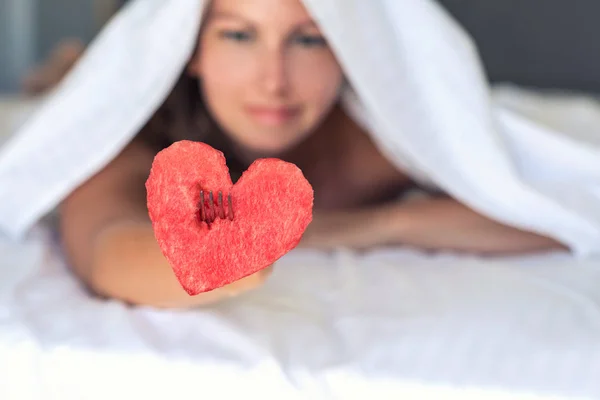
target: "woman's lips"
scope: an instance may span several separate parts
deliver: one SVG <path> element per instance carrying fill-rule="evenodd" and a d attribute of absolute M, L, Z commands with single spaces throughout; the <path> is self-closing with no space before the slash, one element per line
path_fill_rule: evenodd
<path fill-rule="evenodd" d="M 298 113 L 298 108 L 294 107 L 269 107 L 253 106 L 246 109 L 249 115 L 255 120 L 261 124 L 271 126 L 283 125 L 295 117 Z"/>

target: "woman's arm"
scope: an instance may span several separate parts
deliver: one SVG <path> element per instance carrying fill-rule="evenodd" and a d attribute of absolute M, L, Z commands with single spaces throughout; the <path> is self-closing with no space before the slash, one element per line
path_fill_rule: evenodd
<path fill-rule="evenodd" d="M 156 241 L 149 219 L 146 204 L 145 184 L 153 159 L 154 154 L 142 144 L 133 142 L 109 165 L 73 192 L 61 205 L 61 231 L 65 248 L 74 272 L 97 294 L 135 304 L 162 307 L 188 307 L 212 302 L 259 286 L 268 277 L 269 269 L 223 288 L 192 297 L 181 288 L 170 266 L 162 254 Z"/>
<path fill-rule="evenodd" d="M 549 238 L 503 225 L 487 218 L 450 198 L 431 199 L 407 202 L 397 202 L 376 208 L 353 211 L 331 212 L 324 214 L 315 213 L 313 222 L 304 236 L 302 246 L 329 249 L 342 246 L 359 249 L 366 249 L 383 245 L 402 245 L 429 250 L 462 252 L 486 255 L 512 254 L 565 249 L 565 246 Z"/>

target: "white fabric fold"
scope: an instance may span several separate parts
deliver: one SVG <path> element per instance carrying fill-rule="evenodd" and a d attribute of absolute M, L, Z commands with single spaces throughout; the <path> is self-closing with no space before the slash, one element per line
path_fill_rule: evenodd
<path fill-rule="evenodd" d="M 452 18 L 433 0 L 302 0 L 321 26 L 340 62 L 352 87 L 344 96 L 344 101 L 352 115 L 369 127 L 375 141 L 386 156 L 418 179 L 430 182 L 471 207 L 502 223 L 548 235 L 565 243 L 578 255 L 600 255 L 600 147 L 596 136 L 584 136 L 551 128 L 495 101 L 487 84 L 477 52 L 470 38 Z M 77 185 L 110 161 L 141 127 L 169 92 L 193 50 L 202 14 L 203 0 L 136 0 L 113 20 L 96 41 L 80 64 L 15 138 L 0 150 L 0 229 L 17 238 Z"/>

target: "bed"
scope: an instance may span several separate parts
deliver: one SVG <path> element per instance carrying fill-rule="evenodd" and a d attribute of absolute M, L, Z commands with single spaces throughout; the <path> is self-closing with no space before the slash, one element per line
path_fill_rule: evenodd
<path fill-rule="evenodd" d="M 188 397 L 192 394 L 217 399 L 239 398 L 248 394 L 286 399 L 362 399 L 366 398 L 451 399 L 559 399 L 600 398 L 600 260 L 576 260 L 564 254 L 486 260 L 452 255 L 426 255 L 406 249 L 360 254 L 344 251 L 328 254 L 294 251 L 282 259 L 268 285 L 254 292 L 214 307 L 176 312 L 132 307 L 91 297 L 70 275 L 48 229 L 40 225 L 25 243 L 0 243 L 0 399 L 80 399 Z"/>
<path fill-rule="evenodd" d="M 362 399 L 372 396 L 380 398 L 437 399 L 600 399 L 600 259 L 576 259 L 565 253 L 488 259 L 447 254 L 427 255 L 410 249 L 384 249 L 364 254 L 342 251 L 331 253 L 295 251 L 283 258 L 265 288 L 213 307 L 179 312 L 130 307 L 120 303 L 93 298 L 69 273 L 54 234 L 52 219 L 43 220 L 23 242 L 0 241 L 0 399 L 86 399 L 131 398 L 158 399 L 195 393 L 217 399 L 235 398 L 249 393 L 287 399 Z M 588 133 L 600 124 L 600 107 L 595 100 L 565 94 L 549 95 L 508 86 L 495 88 L 496 101 L 529 114 L 549 124 L 564 124 Z M 25 117 L 35 102 L 7 98 L 1 102 L 5 138 Z"/>

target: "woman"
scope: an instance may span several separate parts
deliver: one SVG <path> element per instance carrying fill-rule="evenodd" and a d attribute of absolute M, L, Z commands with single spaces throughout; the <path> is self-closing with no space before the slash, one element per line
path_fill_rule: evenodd
<path fill-rule="evenodd" d="M 368 135 L 339 105 L 339 96 L 345 84 L 344 72 L 319 29 L 299 0 L 213 0 L 203 21 L 196 50 L 171 95 L 135 139 L 107 166 L 72 192 L 61 204 L 61 228 L 65 248 L 75 272 L 97 294 L 133 303 L 163 307 L 183 307 L 209 303 L 259 287 L 268 277 L 271 270 L 264 271 L 223 288 L 191 298 L 182 290 L 156 244 L 145 204 L 144 184 L 156 152 L 178 139 L 202 140 L 225 152 L 234 178 L 258 157 L 276 157 L 298 164 L 315 189 L 315 218 L 300 246 L 325 249 L 341 246 L 364 249 L 385 245 L 405 245 L 426 249 L 491 254 L 531 252 L 562 248 L 561 244 L 550 238 L 498 224 L 444 195 L 422 201 L 400 202 L 400 195 L 415 184 L 412 178 L 385 159 Z"/>

